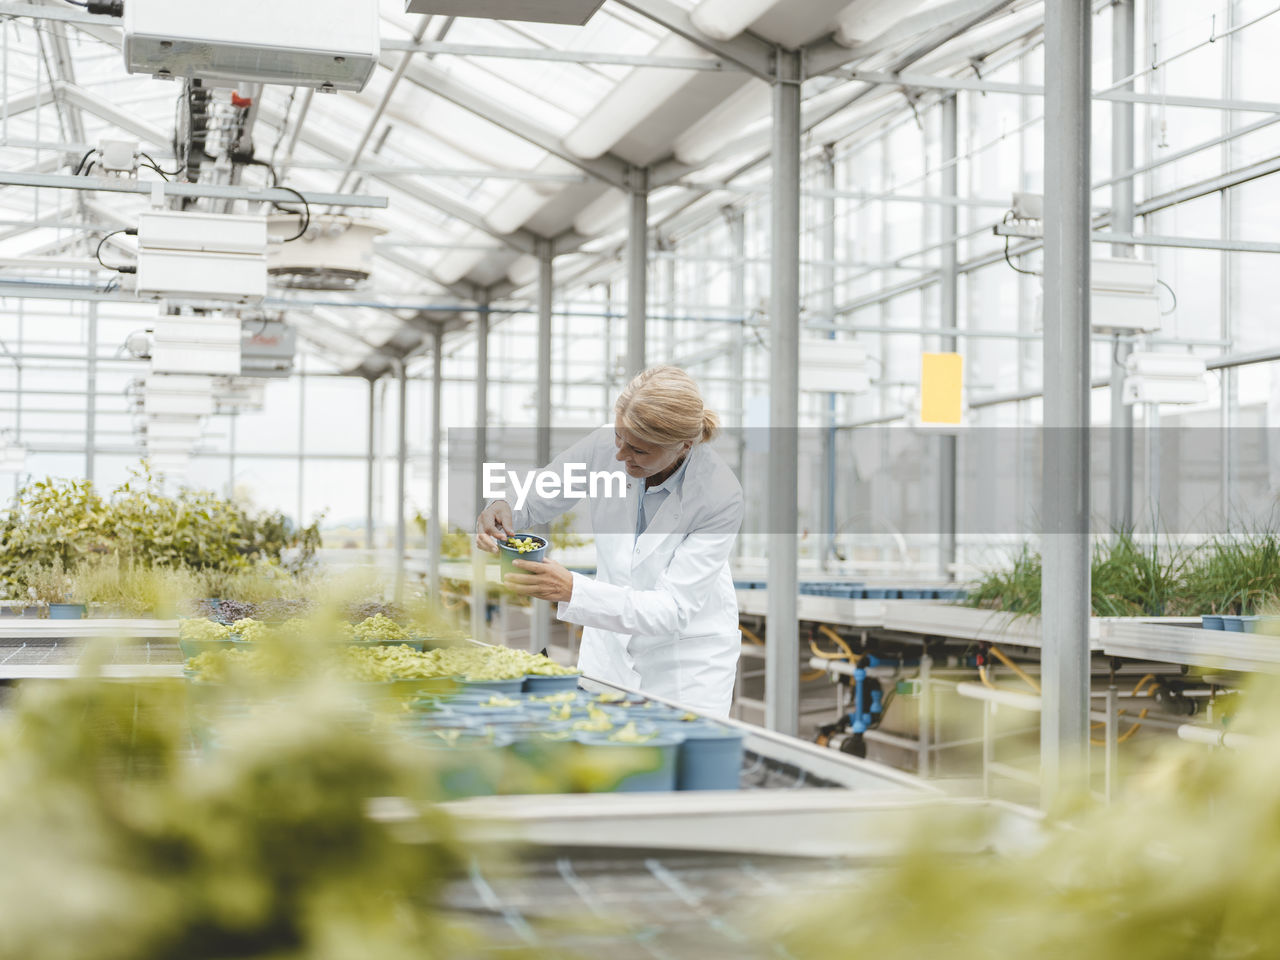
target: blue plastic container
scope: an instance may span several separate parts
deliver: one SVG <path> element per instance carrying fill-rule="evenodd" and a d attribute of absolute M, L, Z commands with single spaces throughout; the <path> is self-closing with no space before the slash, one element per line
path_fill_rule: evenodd
<path fill-rule="evenodd" d="M 49 603 L 49 619 L 56 619 L 60 620 L 73 619 L 83 619 L 86 609 L 85 604 L 71 603 Z"/>
<path fill-rule="evenodd" d="M 863 592 L 866 599 L 884 599 L 888 598 L 889 590 L 882 588 L 866 588 Z"/>
<path fill-rule="evenodd" d="M 735 790 L 739 788 L 744 752 L 744 736 L 740 730 L 711 721 L 697 721 L 683 724 L 678 731 L 684 737 L 678 751 L 676 790 Z"/>
<path fill-rule="evenodd" d="M 1224 618 L 1219 615 L 1201 615 L 1201 625 L 1202 629 L 1213 630 L 1224 630 Z"/>
<path fill-rule="evenodd" d="M 502 732 L 450 727 L 450 732 L 457 731 L 457 736 L 446 735 L 445 728 L 437 727 L 424 730 L 414 737 L 415 744 L 433 753 L 433 764 L 444 799 L 459 799 L 475 796 L 486 796 L 498 793 L 502 787 L 507 761 L 506 753 L 512 739 Z"/>
<path fill-rule="evenodd" d="M 465 678 L 459 678 L 459 685 L 463 691 L 472 691 L 487 690 L 499 693 L 510 694 L 517 694 L 521 692 L 524 684 L 524 677 L 512 679 L 490 680 L 470 680 Z"/>
<path fill-rule="evenodd" d="M 612 733 L 577 732 L 575 740 L 584 747 L 586 763 L 597 762 L 604 770 L 613 765 L 634 771 L 623 775 L 611 786 L 611 792 L 657 792 L 674 790 L 676 785 L 678 752 L 682 737 L 675 733 L 661 732 L 643 743 L 621 743 L 611 740 Z"/>
<path fill-rule="evenodd" d="M 576 690 L 581 676 L 580 672 L 570 675 L 559 676 L 553 675 L 528 675 L 523 679 L 522 691 L 527 694 L 542 696 L 557 693 Z"/>
<path fill-rule="evenodd" d="M 498 541 L 500 572 L 500 579 L 504 579 L 510 573 L 524 572 L 514 566 L 513 561 L 517 559 L 529 561 L 540 561 L 544 559 L 548 548 L 548 543 L 544 538 L 530 534 L 519 534 L 520 538 L 527 537 L 542 545 L 535 549 L 522 554 L 517 550 L 507 546 L 504 542 Z"/>
<path fill-rule="evenodd" d="M 912 600 L 925 599 L 926 591 L 921 589 L 905 589 L 901 591 L 901 599 L 908 600 Z"/>
<path fill-rule="evenodd" d="M 1224 631 L 1231 632 L 1244 632 L 1243 617 L 1234 615 L 1225 615 L 1221 617 Z"/>

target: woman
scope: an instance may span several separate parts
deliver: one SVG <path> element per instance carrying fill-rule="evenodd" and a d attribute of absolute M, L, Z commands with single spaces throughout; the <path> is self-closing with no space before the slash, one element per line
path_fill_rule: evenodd
<path fill-rule="evenodd" d="M 579 666 L 588 677 L 650 692 L 711 715 L 728 716 L 740 649 L 737 602 L 728 561 L 745 512 L 741 487 L 725 461 L 706 444 L 718 433 L 718 416 L 705 409 L 696 383 L 678 367 L 660 366 L 641 373 L 624 389 L 615 406 L 616 424 L 600 428 L 562 454 L 548 469 L 562 474 L 562 465 L 584 463 L 588 471 L 616 470 L 621 462 L 627 477 L 625 497 L 596 496 L 588 501 L 597 554 L 597 577 L 573 573 L 557 562 L 514 561 L 523 573 L 508 574 L 504 583 L 518 593 L 558 603 L 558 618 L 584 626 Z M 533 525 L 545 523 L 577 505 L 568 497 L 532 498 L 516 513 L 505 500 L 491 503 L 478 518 L 477 546 L 497 553 L 496 540 Z"/>

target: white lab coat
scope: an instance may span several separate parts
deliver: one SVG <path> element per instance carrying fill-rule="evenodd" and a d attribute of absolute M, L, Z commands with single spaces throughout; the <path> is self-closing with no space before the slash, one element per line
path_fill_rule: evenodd
<path fill-rule="evenodd" d="M 579 665 L 586 676 L 643 690 L 715 716 L 729 715 L 741 642 L 736 596 L 728 561 L 745 512 L 741 486 L 723 459 L 709 447 L 696 444 L 689 452 L 683 476 L 637 539 L 634 532 L 644 480 L 628 477 L 627 498 L 594 497 L 588 501 L 597 554 L 597 577 L 574 574 L 572 600 L 558 604 L 559 619 L 584 626 Z M 560 474 L 564 463 L 586 463 L 588 471 L 623 470 L 617 455 L 613 425 L 600 428 L 562 454 L 548 468 Z M 529 501 L 513 516 L 517 530 L 545 523 L 575 507 L 578 501 L 561 497 L 538 498 L 531 492 Z"/>

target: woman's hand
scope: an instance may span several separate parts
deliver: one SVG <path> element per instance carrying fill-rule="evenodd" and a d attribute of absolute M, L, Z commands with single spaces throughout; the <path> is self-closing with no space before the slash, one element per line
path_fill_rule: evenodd
<path fill-rule="evenodd" d="M 567 602 L 571 600 L 573 591 L 573 575 L 567 568 L 555 561 L 534 561 L 515 559 L 512 565 L 528 573 L 508 573 L 502 582 L 515 592 L 527 596 L 553 602 Z"/>
<path fill-rule="evenodd" d="M 499 551 L 497 541 L 507 539 L 514 531 L 514 522 L 511 507 L 506 501 L 499 500 L 494 502 L 481 513 L 477 521 L 476 545 L 482 550 L 496 555 Z"/>

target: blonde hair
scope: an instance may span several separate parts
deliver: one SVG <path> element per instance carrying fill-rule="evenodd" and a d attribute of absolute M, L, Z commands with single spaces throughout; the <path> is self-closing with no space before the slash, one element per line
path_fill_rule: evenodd
<path fill-rule="evenodd" d="M 719 416 L 705 408 L 696 382 L 683 370 L 675 366 L 665 365 L 651 368 L 640 373 L 624 388 L 615 405 L 617 417 L 624 428 L 646 442 L 666 447 L 684 443 L 708 442 L 719 432 Z"/>

